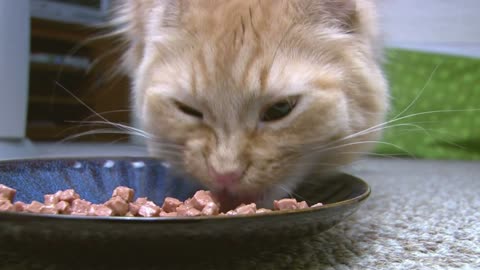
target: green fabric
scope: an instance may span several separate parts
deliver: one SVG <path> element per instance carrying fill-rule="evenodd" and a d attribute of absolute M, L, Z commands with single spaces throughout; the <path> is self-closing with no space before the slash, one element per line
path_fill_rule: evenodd
<path fill-rule="evenodd" d="M 387 52 L 386 74 L 391 88 L 391 111 L 388 119 L 392 119 L 406 108 L 418 97 L 417 101 L 406 111 L 401 116 L 406 116 L 418 113 L 424 114 L 393 122 L 387 126 L 398 124 L 418 124 L 423 130 L 418 127 L 406 126 L 391 127 L 386 129 L 382 141 L 386 144 L 379 144 L 376 150 L 376 154 L 399 155 L 406 155 L 418 158 L 439 159 L 457 159 L 480 160 L 480 59 L 462 57 L 403 50 L 393 49 Z M 425 113 L 426 112 L 443 110 L 467 110 L 460 112 L 449 112 Z"/>

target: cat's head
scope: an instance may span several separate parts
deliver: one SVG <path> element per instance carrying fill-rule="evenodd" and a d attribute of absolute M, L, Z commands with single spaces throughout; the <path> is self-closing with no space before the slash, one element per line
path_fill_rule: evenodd
<path fill-rule="evenodd" d="M 370 0 L 286 0 L 148 1 L 130 1 L 124 2 L 117 20 L 124 23 L 120 31 L 125 34 L 128 46 L 125 62 L 133 81 L 133 94 L 137 115 L 144 129 L 155 136 L 148 142 L 151 153 L 163 158 L 195 177 L 212 190 L 240 196 L 257 198 L 266 192 L 276 194 L 292 189 L 305 174 L 312 171 L 323 172 L 347 163 L 369 148 L 370 144 L 363 142 L 375 140 L 379 134 L 377 129 L 361 132 L 382 122 L 387 108 L 387 87 L 379 67 L 374 8 Z"/>

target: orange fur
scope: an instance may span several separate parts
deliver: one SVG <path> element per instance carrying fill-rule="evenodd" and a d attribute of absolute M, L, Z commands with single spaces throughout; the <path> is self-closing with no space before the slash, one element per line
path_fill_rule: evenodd
<path fill-rule="evenodd" d="M 143 1 L 125 0 L 115 18 L 118 28 L 128 45 L 124 65 L 132 78 L 135 108 L 144 129 L 156 135 L 159 141 L 185 146 L 183 152 L 167 155 L 152 142 L 149 147 L 151 151 L 174 163 L 214 190 L 216 185 L 208 175 L 208 164 L 220 172 L 238 169 L 247 169 L 239 184 L 230 188 L 232 193 L 266 193 L 275 197 L 280 195 L 279 184 L 291 190 L 306 175 L 312 173 L 324 173 L 338 166 L 346 164 L 360 155 L 353 153 L 368 150 L 371 145 L 358 142 L 376 140 L 380 132 L 372 132 L 349 139 L 341 139 L 383 122 L 388 105 L 386 83 L 379 66 L 380 54 L 374 4 L 372 0 L 196 0 L 163 1 L 153 0 Z M 271 123 L 261 123 L 259 116 L 266 106 L 291 95 L 300 96 L 297 107 L 285 118 Z M 176 108 L 174 100 L 190 106 L 203 113 L 202 121 L 184 114 Z M 325 147 L 335 147 L 325 152 Z"/>

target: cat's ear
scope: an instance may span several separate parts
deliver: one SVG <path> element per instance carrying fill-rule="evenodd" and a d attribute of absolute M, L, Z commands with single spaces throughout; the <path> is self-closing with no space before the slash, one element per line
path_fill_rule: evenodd
<path fill-rule="evenodd" d="M 357 22 L 357 0 L 298 0 L 297 2 L 305 17 L 309 23 L 326 25 L 336 27 L 347 32 L 351 32 L 355 31 Z"/>

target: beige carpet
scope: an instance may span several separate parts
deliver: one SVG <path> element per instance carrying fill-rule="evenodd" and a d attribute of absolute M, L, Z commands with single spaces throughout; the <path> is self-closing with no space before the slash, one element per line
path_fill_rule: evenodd
<path fill-rule="evenodd" d="M 363 178 L 372 185 L 372 195 L 359 211 L 344 222 L 330 230 L 306 241 L 300 241 L 293 245 L 264 252 L 253 257 L 244 257 L 230 258 L 226 261 L 169 262 L 178 265 L 175 269 L 372 269 L 480 269 L 480 177 L 480 163 L 418 161 L 408 160 L 386 160 L 371 159 L 357 163 L 350 171 Z M 55 264 L 44 265 L 31 258 L 16 258 L 11 254 L 5 254 L 0 259 L 1 269 L 61 269 Z M 154 260 L 152 269 L 168 269 L 162 262 Z M 87 269 L 109 269 L 101 266 L 93 267 Z"/>

